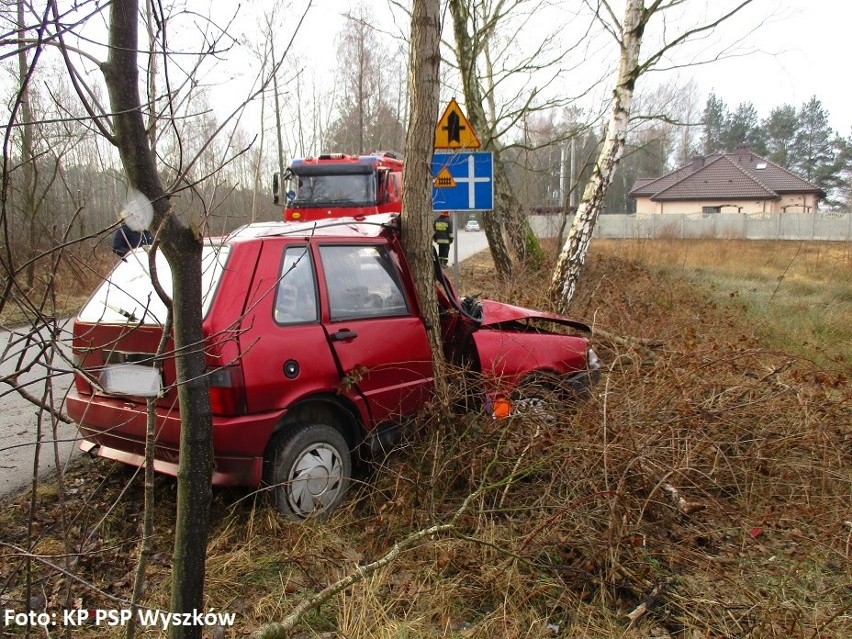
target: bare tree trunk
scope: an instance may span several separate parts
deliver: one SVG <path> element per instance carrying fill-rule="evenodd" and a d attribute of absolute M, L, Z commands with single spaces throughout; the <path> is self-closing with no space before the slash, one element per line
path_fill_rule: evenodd
<path fill-rule="evenodd" d="M 20 104 L 21 140 L 21 158 L 23 178 L 21 203 L 22 219 L 28 220 L 27 255 L 28 264 L 25 276 L 25 285 L 28 290 L 33 287 L 36 263 L 33 258 L 37 255 L 38 234 L 36 220 L 35 186 L 36 176 L 35 159 L 33 155 L 33 136 L 32 113 L 30 106 L 30 95 L 28 78 L 29 68 L 27 57 L 27 48 L 24 43 L 26 25 L 23 0 L 17 2 L 17 13 L 18 25 L 21 40 L 18 49 L 18 66 L 20 93 L 19 100 Z"/>
<path fill-rule="evenodd" d="M 157 159 L 157 145 L 158 141 L 157 120 L 157 89 L 158 55 L 148 55 L 148 71 L 147 75 L 149 108 L 148 109 L 148 121 L 147 125 L 152 160 L 156 165 Z M 147 31 L 149 48 L 154 52 L 156 45 L 152 0 L 145 0 L 146 11 L 145 16 L 145 23 Z"/>
<path fill-rule="evenodd" d="M 454 33 L 456 44 L 456 54 L 463 85 L 466 104 L 471 125 L 482 134 L 489 130 L 483 106 L 483 102 L 475 68 L 475 50 L 467 26 L 469 12 L 463 0 L 450 0 L 449 5 L 453 19 Z M 513 269 L 513 262 L 502 234 L 504 209 L 496 206 L 492 214 L 483 216 L 484 227 L 492 258 L 500 278 L 507 279 L 511 276 Z"/>
<path fill-rule="evenodd" d="M 440 94 L 439 76 L 440 56 L 440 0 L 414 0 L 412 10 L 410 48 L 410 96 L 411 112 L 405 150 L 406 166 L 403 179 L 403 208 L 402 237 L 428 331 L 431 346 L 436 395 L 442 398 L 445 382 L 445 365 L 435 284 L 432 242 L 433 230 L 431 160 Z"/>
<path fill-rule="evenodd" d="M 620 60 L 618 76 L 613 94 L 610 117 L 604 142 L 565 243 L 561 251 L 551 279 L 550 296 L 555 306 L 561 311 L 565 311 L 574 295 L 595 225 L 599 216 L 607 190 L 613 179 L 614 170 L 622 155 L 626 137 L 635 82 L 640 73 L 639 54 L 645 22 L 643 0 L 628 0 L 626 7 L 620 42 Z"/>
<path fill-rule="evenodd" d="M 138 0 L 113 0 L 110 11 L 109 59 L 102 66 L 113 112 L 115 142 L 130 183 L 152 203 L 154 211 L 152 228 L 156 229 L 163 251 L 173 273 L 174 335 L 181 428 L 177 510 L 173 559 L 171 606 L 172 612 L 190 612 L 203 609 L 205 564 L 211 491 L 212 455 L 212 421 L 203 348 L 201 297 L 201 238 L 171 215 L 170 203 L 157 174 L 143 120 L 139 91 L 136 53 L 138 46 Z M 198 626 L 173 626 L 169 637 L 200 639 L 202 627 Z"/>
<path fill-rule="evenodd" d="M 283 138 L 282 134 L 283 126 L 281 119 L 281 106 L 280 99 L 281 93 L 279 87 L 278 79 L 280 68 L 276 66 L 276 60 L 274 44 L 274 30 L 271 21 L 268 26 L 268 36 L 270 41 L 271 53 L 271 63 L 273 71 L 273 90 L 276 130 L 277 152 L 277 169 L 279 173 L 283 175 L 285 168 L 285 156 Z M 299 112 L 299 131 L 301 140 L 301 112 Z M 301 99 L 297 99 L 297 104 L 301 103 Z M 297 90 L 297 96 L 300 97 Z"/>
<path fill-rule="evenodd" d="M 502 147 L 493 135 L 495 123 L 493 118 L 489 119 L 486 113 L 476 67 L 477 50 L 468 31 L 469 10 L 465 0 L 450 0 L 449 5 L 453 20 L 457 59 L 461 76 L 470 123 L 484 140 L 484 148 L 494 153 L 495 210 L 493 216 L 484 216 L 485 230 L 492 256 L 499 275 L 505 279 L 512 273 L 512 262 L 501 233 L 503 226 L 515 253 L 524 266 L 534 268 L 541 264 L 543 255 L 537 239 L 533 233 L 523 207 L 511 188 L 505 172 L 501 153 Z M 489 100 L 489 107 L 494 113 L 494 104 Z"/>

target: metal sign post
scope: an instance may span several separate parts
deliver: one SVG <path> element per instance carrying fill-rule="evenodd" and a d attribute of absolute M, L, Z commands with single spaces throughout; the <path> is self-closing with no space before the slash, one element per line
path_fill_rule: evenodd
<path fill-rule="evenodd" d="M 458 243 L 459 228 L 458 223 L 458 211 L 454 210 L 452 212 L 452 217 L 454 233 L 453 247 L 454 255 L 454 285 L 458 288 L 460 280 L 459 279 L 459 266 Z"/>

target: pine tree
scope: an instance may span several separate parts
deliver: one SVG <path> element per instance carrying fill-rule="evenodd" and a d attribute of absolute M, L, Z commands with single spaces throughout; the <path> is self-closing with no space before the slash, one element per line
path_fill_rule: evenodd
<path fill-rule="evenodd" d="M 725 151 L 734 151 L 742 145 L 746 145 L 758 154 L 763 154 L 765 150 L 764 139 L 759 124 L 758 114 L 752 102 L 743 102 L 737 108 L 727 119 L 721 136 Z"/>
<path fill-rule="evenodd" d="M 801 177 L 812 182 L 827 192 L 839 184 L 842 156 L 840 152 L 841 140 L 829 126 L 827 113 L 818 99 L 814 96 L 799 109 L 799 126 L 795 139 L 795 157 L 793 161 L 793 167 Z"/>
<path fill-rule="evenodd" d="M 705 156 L 723 152 L 725 150 L 724 146 L 723 137 L 729 117 L 724 101 L 717 97 L 712 92 L 708 97 L 705 107 L 703 119 L 703 132 L 702 139 Z"/>
<path fill-rule="evenodd" d="M 762 125 L 763 133 L 766 143 L 766 150 L 767 158 L 773 162 L 785 168 L 790 168 L 794 155 L 794 146 L 799 127 L 798 115 L 794 106 L 785 104 L 772 110 Z"/>

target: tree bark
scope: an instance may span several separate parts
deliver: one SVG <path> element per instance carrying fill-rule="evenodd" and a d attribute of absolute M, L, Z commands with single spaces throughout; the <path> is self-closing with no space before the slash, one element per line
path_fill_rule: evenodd
<path fill-rule="evenodd" d="M 612 181 L 615 168 L 623 154 L 636 78 L 640 75 L 639 56 L 645 21 L 644 0 L 628 0 L 621 34 L 619 71 L 612 99 L 610 117 L 604 142 L 584 193 L 565 243 L 561 251 L 551 279 L 550 298 L 558 310 L 565 312 L 576 291 L 577 284 L 586 259 L 589 244 L 608 189 Z"/>
<path fill-rule="evenodd" d="M 483 221 L 492 257 L 500 277 L 508 279 L 513 269 L 513 263 L 502 234 L 504 228 L 514 251 L 523 266 L 533 268 L 540 266 L 544 256 L 538 241 L 531 229 L 525 210 L 511 188 L 502 161 L 502 146 L 494 136 L 495 122 L 487 116 L 476 67 L 478 50 L 471 37 L 468 27 L 470 15 L 466 0 L 450 0 L 449 5 L 453 21 L 456 46 L 456 56 L 462 80 L 469 120 L 474 130 L 479 132 L 485 150 L 491 151 L 494 156 L 495 209 L 491 215 L 485 215 Z"/>
<path fill-rule="evenodd" d="M 475 70 L 475 54 L 473 44 L 467 28 L 469 13 L 463 0 L 450 0 L 449 6 L 453 20 L 454 34 L 456 45 L 456 56 L 462 80 L 464 95 L 471 126 L 482 135 L 488 130 L 481 93 Z M 509 279 L 513 270 L 513 262 L 502 234 L 503 222 L 503 209 L 498 206 L 491 214 L 483 216 L 483 224 L 493 262 L 501 279 Z"/>
<path fill-rule="evenodd" d="M 153 204 L 153 227 L 172 272 L 174 339 L 181 426 L 177 511 L 173 560 L 171 607 L 172 612 L 190 612 L 203 609 L 205 562 L 211 492 L 212 454 L 212 423 L 205 363 L 201 346 L 203 342 L 201 300 L 201 238 L 172 215 L 170 202 L 157 174 L 144 124 L 139 93 L 137 60 L 139 7 L 138 0 L 113 0 L 110 11 L 109 57 L 102 67 L 110 97 L 116 143 L 131 186 L 139 190 Z M 170 629 L 170 638 L 200 638 L 202 628 L 198 626 L 175 626 Z"/>
<path fill-rule="evenodd" d="M 28 264 L 25 275 L 25 286 L 27 290 L 32 289 L 35 279 L 36 256 L 38 252 L 39 237 L 36 220 L 37 210 L 35 193 L 36 185 L 36 162 L 33 152 L 33 120 L 30 105 L 29 75 L 30 71 L 27 56 L 27 48 L 24 43 L 25 30 L 26 26 L 23 0 L 17 2 L 17 15 L 20 38 L 18 52 L 18 67 L 20 92 L 19 97 L 21 130 L 21 157 L 23 177 L 21 205 L 24 216 L 28 221 L 28 237 L 26 242 L 28 253 L 26 257 Z M 12 252 L 12 246 L 6 246 L 10 256 Z"/>
<path fill-rule="evenodd" d="M 440 0 L 414 0 L 412 8 L 410 50 L 410 117 L 405 150 L 405 168 L 403 180 L 403 203 L 402 238 L 431 343 L 436 396 L 443 397 L 445 388 L 445 364 L 435 283 L 432 241 L 433 228 L 431 163 L 439 102 L 440 32 Z"/>

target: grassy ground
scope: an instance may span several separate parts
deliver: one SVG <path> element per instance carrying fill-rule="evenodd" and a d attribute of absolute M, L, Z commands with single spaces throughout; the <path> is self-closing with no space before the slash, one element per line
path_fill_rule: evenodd
<path fill-rule="evenodd" d="M 268 620 L 279 620 L 324 586 L 385 555 L 396 542 L 431 525 L 454 521 L 454 528 L 420 539 L 388 564 L 304 616 L 293 637 L 355 638 L 674 637 L 686 639 L 725 637 L 852 637 L 852 392 L 848 354 L 849 254 L 806 246 L 676 242 L 651 243 L 595 243 L 572 314 L 612 334 L 646 340 L 595 340 L 607 372 L 590 400 L 545 417 L 534 413 L 497 422 L 478 414 L 457 415 L 449 424 L 426 412 L 402 447 L 361 476 L 346 505 L 328 522 L 287 523 L 275 515 L 262 496 L 215 490 L 206 596 L 210 607 L 236 613 L 236 625 L 215 636 L 242 637 Z M 100 460 L 86 463 L 65 477 L 65 492 L 44 484 L 33 512 L 26 494 L 7 501 L 0 514 L 1 541 L 24 548 L 29 534 L 40 561 L 33 564 L 30 591 L 51 609 L 63 609 L 68 600 L 86 608 L 122 608 L 109 596 L 128 597 L 141 522 L 142 482 L 123 467 Z M 148 570 L 147 605 L 167 607 L 175 482 L 158 477 L 155 553 Z M 487 258 L 480 256 L 462 267 L 463 292 L 545 308 L 546 276 L 505 284 L 494 283 Z M 802 315 L 817 303 L 796 307 L 793 285 L 807 276 L 811 292 L 845 314 L 847 325 L 802 338 Z M 0 548 L 0 594 L 4 607 L 21 609 L 26 589 L 24 559 L 8 545 Z M 98 586 L 100 593 L 56 576 L 41 560 L 65 567 Z M 87 627 L 73 636 L 119 637 L 121 629 Z"/>
<path fill-rule="evenodd" d="M 742 307 L 764 346 L 792 351 L 823 364 L 852 362 L 852 244 L 841 242 L 761 242 L 738 240 L 718 241 L 712 240 L 601 241 L 601 249 L 647 263 L 669 277 L 688 279 L 714 298 Z"/>

